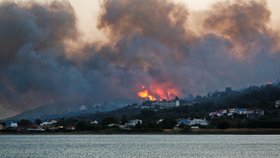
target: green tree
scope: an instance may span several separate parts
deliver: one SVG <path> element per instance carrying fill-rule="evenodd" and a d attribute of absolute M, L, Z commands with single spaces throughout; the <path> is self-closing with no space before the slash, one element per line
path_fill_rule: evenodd
<path fill-rule="evenodd" d="M 151 110 L 142 110 L 140 113 L 139 118 L 144 119 L 150 119 L 155 115 L 155 111 Z"/>
<path fill-rule="evenodd" d="M 23 119 L 18 122 L 18 126 L 24 128 L 28 127 L 32 125 L 32 122 L 26 119 Z"/>
<path fill-rule="evenodd" d="M 122 115 L 121 122 L 121 124 L 124 124 L 128 122 L 127 116 L 126 115 Z"/>
<path fill-rule="evenodd" d="M 226 129 L 231 127 L 231 124 L 227 121 L 223 121 L 217 124 L 217 128 L 222 129 Z"/>
<path fill-rule="evenodd" d="M 110 124 L 117 123 L 119 122 L 113 117 L 107 117 L 103 119 L 101 123 L 102 123 L 103 126 L 106 126 Z"/>
<path fill-rule="evenodd" d="M 37 119 L 34 121 L 36 125 L 39 125 L 43 122 L 39 119 Z"/>
<path fill-rule="evenodd" d="M 78 121 L 76 125 L 76 130 L 80 131 L 84 131 L 89 130 L 89 126 L 88 122 L 84 121 Z"/>
<path fill-rule="evenodd" d="M 183 129 L 187 126 L 186 125 L 182 123 L 183 124 L 179 124 L 179 128 L 182 129 Z"/>
<path fill-rule="evenodd" d="M 178 123 L 173 119 L 164 119 L 162 123 L 162 128 L 165 129 L 171 129 Z"/>

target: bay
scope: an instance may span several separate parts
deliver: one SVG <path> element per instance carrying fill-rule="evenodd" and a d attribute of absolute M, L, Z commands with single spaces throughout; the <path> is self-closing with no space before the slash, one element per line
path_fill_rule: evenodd
<path fill-rule="evenodd" d="M 0 158 L 82 158 L 164 158 L 243 158 L 280 158 L 280 135 L 0 135 Z"/>

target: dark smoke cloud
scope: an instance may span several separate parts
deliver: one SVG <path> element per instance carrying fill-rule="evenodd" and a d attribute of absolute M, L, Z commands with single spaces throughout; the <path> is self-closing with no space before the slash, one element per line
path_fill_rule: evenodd
<path fill-rule="evenodd" d="M 72 8 L 68 3 L 52 1 L 52 2 L 43 4 L 34 2 L 10 2 L 6 1 L 0 3 L 0 63 L 0 91 L 1 109 L 7 108 L 17 112 L 55 100 L 67 95 L 73 91 L 78 91 L 87 85 L 81 84 L 76 87 L 77 83 L 81 83 L 83 79 L 76 67 L 67 61 L 64 56 L 65 48 L 64 40 L 72 39 L 73 41 L 78 36 L 78 32 L 76 28 L 76 21 L 74 12 Z M 76 86 L 73 88 L 73 83 Z"/>
<path fill-rule="evenodd" d="M 182 96 L 186 96 L 190 93 L 204 93 L 229 86 L 240 88 L 252 84 L 260 84 L 277 79 L 280 73 L 279 52 L 279 30 L 274 30 L 269 27 L 270 12 L 265 3 L 253 1 L 245 2 L 239 1 L 233 4 L 219 3 L 212 9 L 208 11 L 203 25 L 204 31 L 197 35 L 193 33 L 188 25 L 189 11 L 181 5 L 168 0 L 104 0 L 97 27 L 104 32 L 110 40 L 107 44 L 85 43 L 79 40 L 79 32 L 76 26 L 76 18 L 73 9 L 66 1 L 53 1 L 48 3 L 28 2 L 0 2 L 0 104 L 2 117 L 48 103 L 57 102 L 95 103 L 108 100 L 135 101 L 137 98 L 136 94 L 140 90 L 142 85 L 151 89 L 161 88 L 166 89 L 175 88 Z M 81 44 L 78 49 L 71 49 L 71 42 Z M 3 111 L 10 112 L 2 116 Z"/>
<path fill-rule="evenodd" d="M 204 23 L 205 32 L 211 32 L 214 34 L 208 33 L 199 39 L 203 42 L 198 42 L 198 53 L 197 49 L 193 52 L 195 57 L 199 54 L 212 53 L 207 55 L 203 55 L 203 57 L 207 58 L 201 65 L 206 64 L 205 68 L 206 72 L 204 74 L 208 72 L 219 85 L 215 87 L 220 87 L 226 85 L 237 87 L 247 86 L 253 84 L 260 84 L 273 81 L 279 78 L 280 71 L 278 62 L 279 60 L 279 30 L 274 30 L 269 27 L 270 17 L 271 14 L 264 0 L 263 2 L 252 1 L 237 1 L 239 2 L 229 4 L 224 2 L 218 3 L 208 12 Z M 201 58 L 195 61 L 202 61 Z M 205 81 L 210 86 L 209 82 Z"/>
<path fill-rule="evenodd" d="M 186 49 L 188 48 L 188 44 L 192 37 L 191 33 L 187 29 L 188 12 L 183 5 L 177 4 L 172 3 L 172 1 L 164 0 L 155 0 L 151 1 L 147 0 L 142 1 L 136 0 L 119 0 L 115 1 L 111 0 L 105 0 L 103 7 L 103 13 L 100 18 L 99 28 L 107 31 L 109 36 L 114 39 L 119 40 L 123 39 L 132 38 L 136 36 L 139 36 L 151 39 L 166 45 L 167 46 L 175 48 L 179 47 Z"/>
<path fill-rule="evenodd" d="M 100 18 L 99 28 L 105 30 L 110 38 L 112 43 L 112 52 L 103 53 L 103 58 L 123 68 L 137 72 L 137 76 L 131 74 L 129 78 L 133 78 L 134 83 L 131 85 L 137 85 L 143 78 L 143 83 L 149 84 L 160 83 L 170 85 L 177 88 L 185 95 L 188 93 L 203 93 L 223 88 L 227 86 L 241 87 L 251 84 L 259 84 L 273 80 L 279 77 L 280 70 L 278 65 L 279 55 L 278 50 L 279 32 L 268 27 L 271 13 L 264 2 L 248 1 L 240 1 L 231 4 L 225 3 L 219 3 L 214 5 L 212 9 L 206 12 L 206 18 L 203 25 L 204 31 L 199 36 L 191 32 L 187 24 L 188 16 L 188 11 L 180 5 L 167 0 L 162 1 L 158 0 L 153 1 L 123 0 L 118 1 L 106 0 L 103 6 L 103 12 Z"/>
<path fill-rule="evenodd" d="M 227 39 L 231 41 L 231 51 L 236 57 L 245 59 L 250 58 L 264 50 L 268 53 L 274 51 L 270 49 L 275 48 L 275 43 L 277 46 L 279 38 L 278 33 L 268 27 L 268 23 L 270 22 L 270 13 L 265 2 L 249 1 L 241 1 L 238 3 L 230 4 L 222 2 L 218 3 L 214 5 L 212 10 L 208 12 L 208 16 L 204 22 L 205 28 L 209 29 L 217 33 Z"/>
<path fill-rule="evenodd" d="M 132 85 L 138 85 L 144 83 L 151 84 L 155 83 L 164 84 L 171 81 L 177 82 L 178 76 L 180 65 L 184 64 L 187 60 L 186 56 L 188 55 L 191 42 L 194 37 L 193 33 L 187 29 L 188 12 L 182 5 L 173 3 L 167 0 L 157 0 L 151 1 L 147 0 L 143 1 L 135 0 L 124 0 L 120 1 L 106 0 L 104 2 L 102 15 L 100 17 L 99 28 L 104 30 L 112 40 L 112 52 L 103 54 L 106 59 L 110 58 L 112 62 L 118 66 L 124 68 L 127 72 L 131 71 L 136 74 L 129 75 L 132 80 Z M 172 82 L 167 84 L 178 88 L 180 84 L 174 84 Z M 121 78 L 126 78 L 125 76 Z"/>

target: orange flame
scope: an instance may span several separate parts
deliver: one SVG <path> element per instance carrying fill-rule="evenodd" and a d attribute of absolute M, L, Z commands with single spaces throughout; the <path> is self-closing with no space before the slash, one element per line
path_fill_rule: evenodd
<path fill-rule="evenodd" d="M 152 101 L 155 101 L 156 99 L 156 98 L 149 94 L 148 90 L 144 90 L 139 92 L 138 91 L 137 95 L 142 98 L 148 99 Z"/>
<path fill-rule="evenodd" d="M 169 88 L 169 86 L 163 85 L 156 85 L 150 86 L 150 87 L 146 89 L 144 85 L 142 86 L 141 86 L 143 90 L 140 91 L 136 94 L 141 98 L 143 98 L 152 101 L 159 100 L 163 100 L 163 99 L 167 100 L 171 100 L 173 99 L 180 94 L 178 90 L 174 88 Z"/>

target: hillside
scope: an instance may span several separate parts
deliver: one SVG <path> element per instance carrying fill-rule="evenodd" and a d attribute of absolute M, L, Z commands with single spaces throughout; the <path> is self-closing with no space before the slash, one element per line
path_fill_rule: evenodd
<path fill-rule="evenodd" d="M 53 119 L 64 118 L 74 117 L 76 116 L 99 112 L 106 112 L 117 109 L 126 105 L 122 103 L 117 103 L 111 102 L 109 103 L 95 104 L 91 105 L 91 104 L 71 103 L 56 103 L 44 105 L 38 108 L 20 113 L 20 114 L 10 118 L 6 119 L 6 121 L 10 120 L 11 121 L 16 121 L 22 119 L 34 120 L 38 118 L 39 118 L 43 120 Z"/>
<path fill-rule="evenodd" d="M 217 91 L 204 96 L 197 96 L 192 98 L 179 100 L 181 104 L 179 107 L 169 108 L 157 109 L 152 106 L 146 101 L 141 104 L 133 104 L 125 106 L 127 104 L 115 103 L 90 106 L 79 104 L 62 103 L 58 104 L 51 104 L 40 107 L 36 109 L 24 112 L 7 120 L 13 120 L 28 119 L 33 120 L 37 118 L 45 120 L 47 119 L 72 118 L 83 120 L 97 120 L 101 121 L 103 118 L 112 117 L 119 119 L 124 115 L 128 117 L 129 119 L 138 118 L 145 120 L 169 119 L 184 118 L 206 118 L 210 112 L 223 109 L 234 108 L 256 108 L 264 110 L 266 116 L 279 117 L 279 110 L 275 109 L 275 101 L 280 99 L 280 82 L 276 82 L 276 83 L 259 86 L 252 86 L 238 90 L 233 90 L 230 88 L 226 88 L 225 91 Z M 149 108 L 142 108 L 147 107 Z"/>
<path fill-rule="evenodd" d="M 272 116 L 279 117 L 279 110 L 275 109 L 275 101 L 280 99 L 280 82 L 276 82 L 276 83 L 259 86 L 252 86 L 239 90 L 233 90 L 227 87 L 225 91 L 217 91 L 209 94 L 205 96 L 196 96 L 195 98 L 187 100 L 187 99 L 180 99 L 181 105 L 177 107 L 165 109 L 154 109 L 152 108 L 149 110 L 141 108 L 143 105 L 132 104 L 123 108 L 119 109 L 106 113 L 97 113 L 85 115 L 81 115 L 76 118 L 83 119 L 88 119 L 90 120 L 95 119 L 100 120 L 105 117 L 110 117 L 121 118 L 122 115 L 126 115 L 130 118 L 138 118 L 146 120 L 152 120 L 164 118 L 189 118 L 187 117 L 196 118 L 203 118 L 208 116 L 208 113 L 214 111 L 222 109 L 235 108 L 251 108 L 260 109 L 264 110 L 266 115 Z"/>

